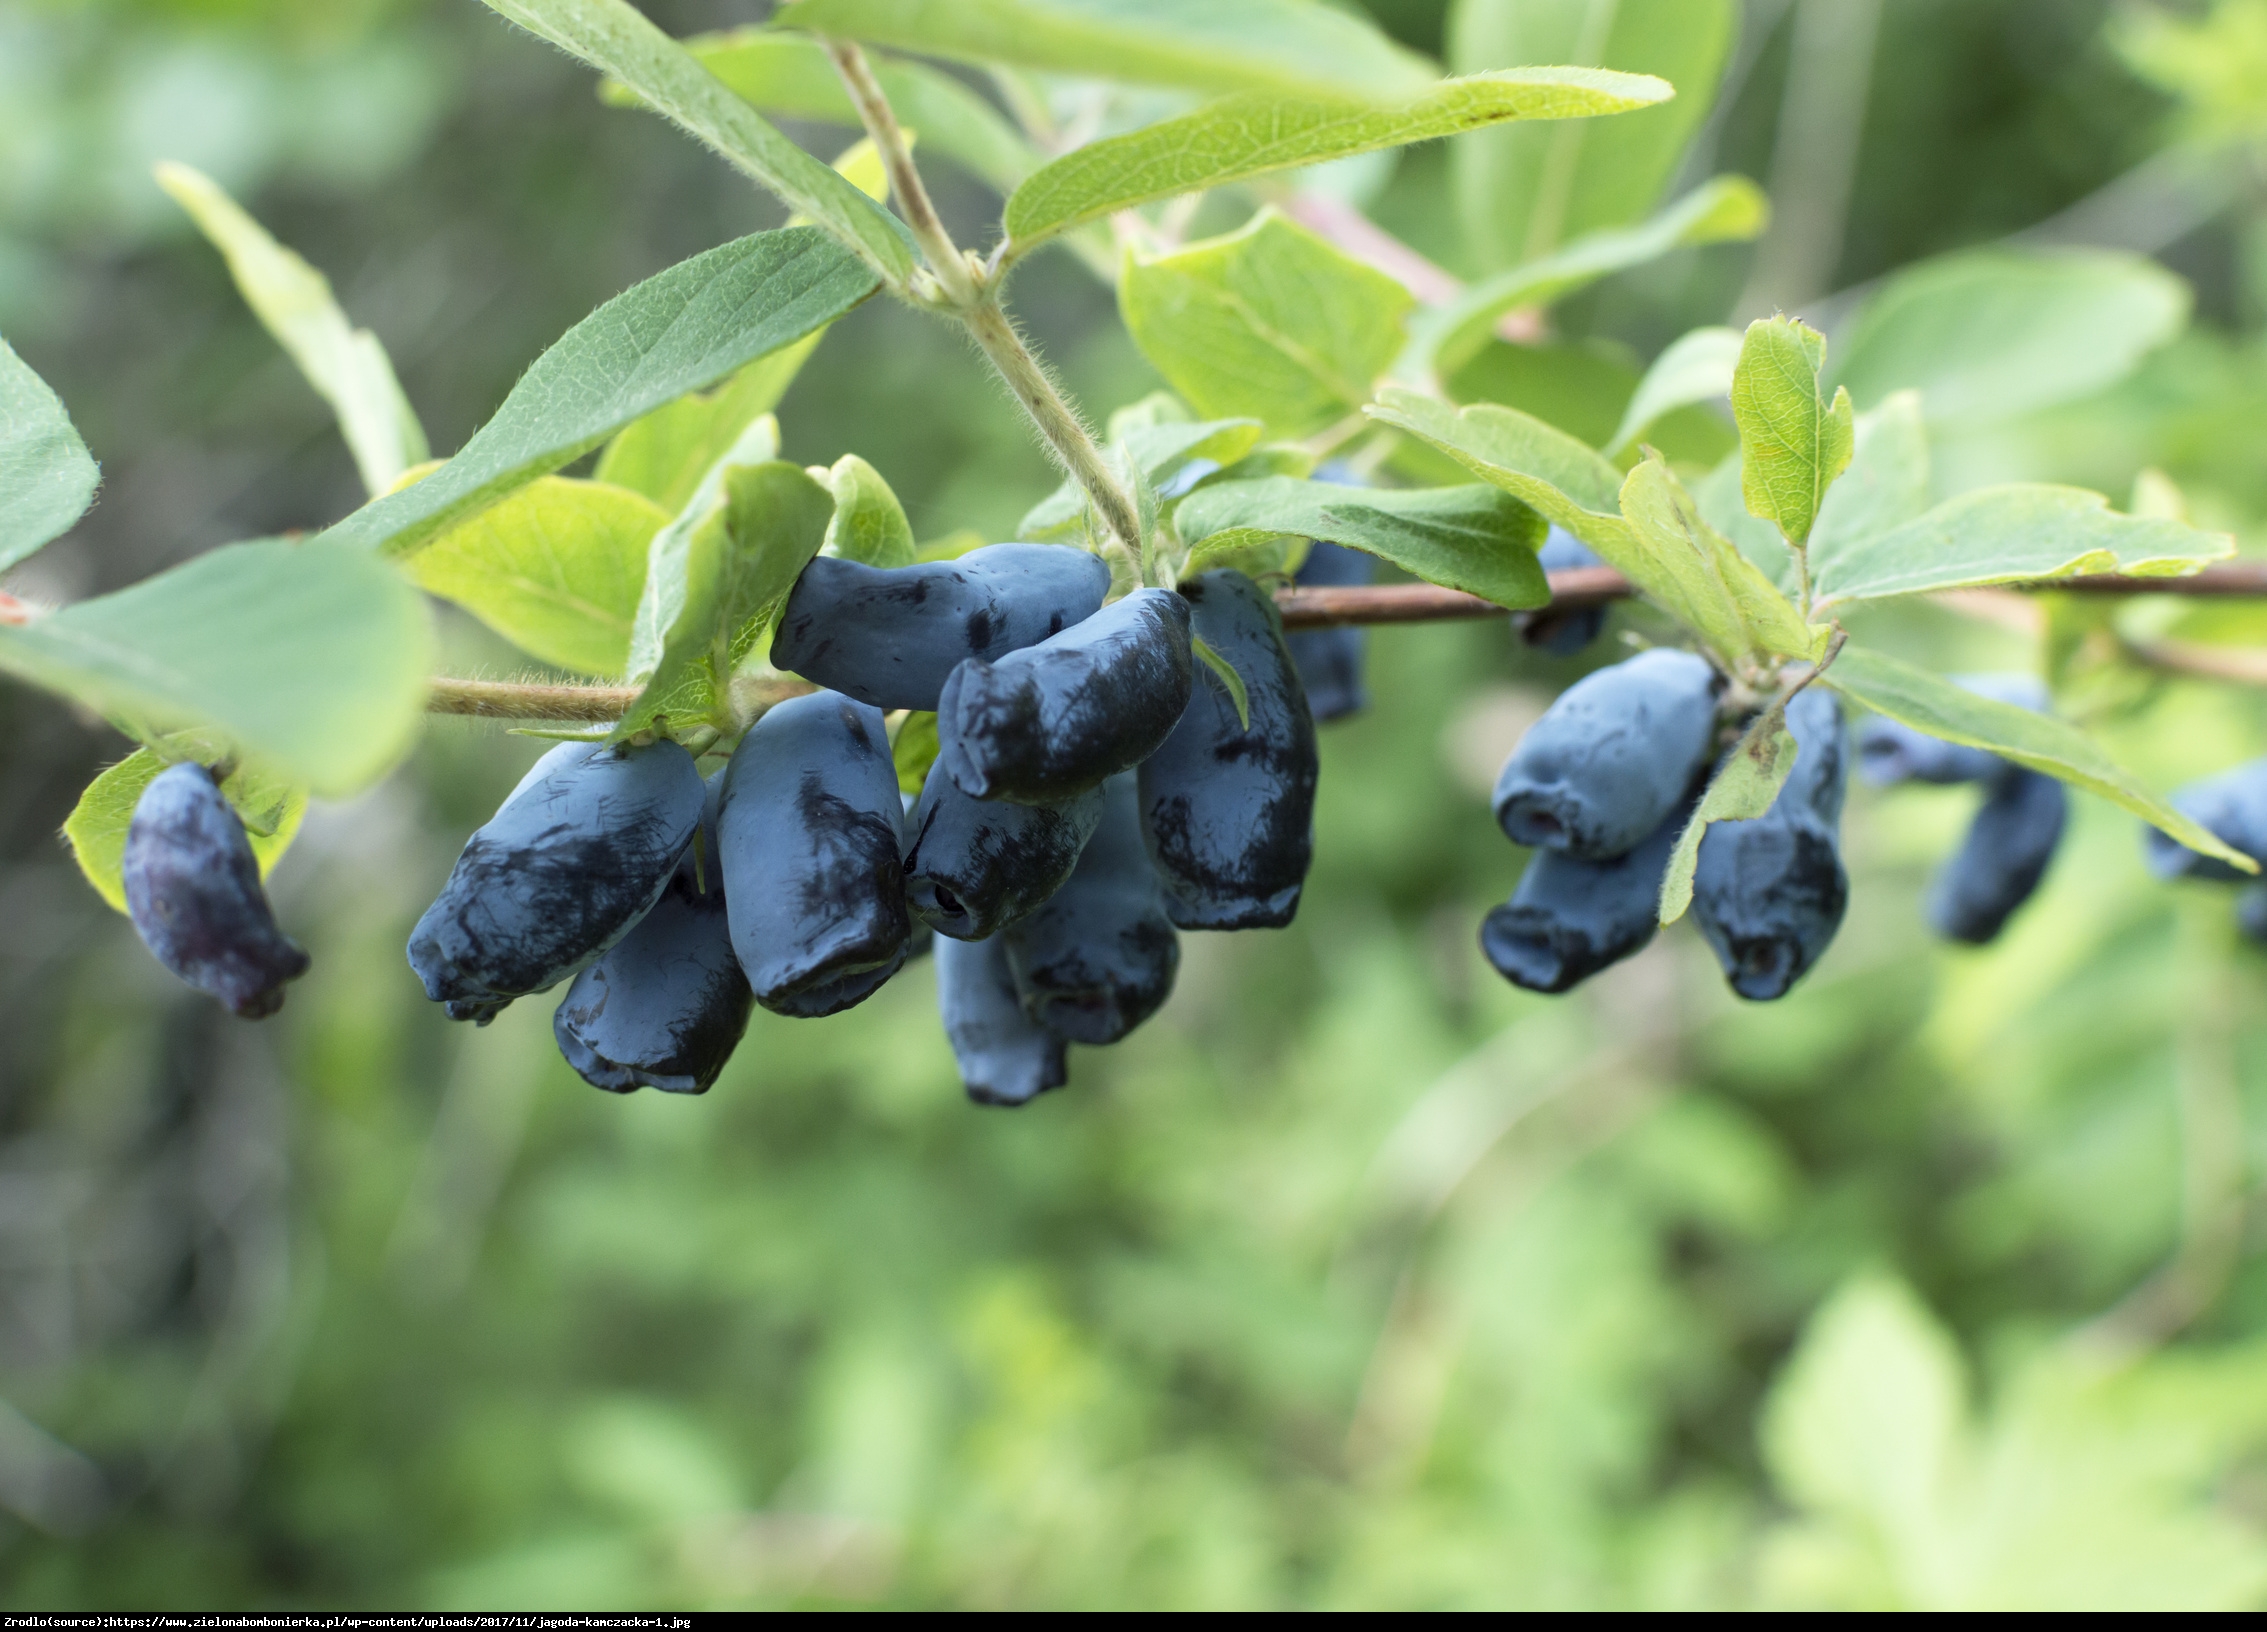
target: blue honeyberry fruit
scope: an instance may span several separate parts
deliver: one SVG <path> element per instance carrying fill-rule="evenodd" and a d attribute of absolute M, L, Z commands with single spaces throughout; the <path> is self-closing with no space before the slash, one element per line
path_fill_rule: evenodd
<path fill-rule="evenodd" d="M 1135 779 L 1126 773 L 1107 782 L 1103 817 L 1071 877 L 1046 905 L 1002 936 L 1022 1010 L 1032 1022 L 1072 1042 L 1098 1047 L 1118 1041 L 1154 1013 L 1170 994 L 1179 961 L 1179 944 L 1143 841 Z"/>
<path fill-rule="evenodd" d="M 1236 671 L 1245 688 L 1250 726 L 1243 725 L 1224 681 L 1206 666 L 1176 727 L 1136 772 L 1144 830 L 1171 920 L 1181 928 L 1226 930 L 1287 925 L 1295 914 L 1313 850 L 1313 816 L 1318 767 L 1315 731 L 1272 598 L 1244 573 L 1224 569 L 1199 575 L 1179 588 L 1193 609 L 1193 632 Z"/>
<path fill-rule="evenodd" d="M 691 755 L 672 741 L 641 747 L 564 743 L 542 757 L 491 819 L 470 837 L 438 898 L 420 919 L 409 941 L 409 960 L 431 999 L 447 1004 L 450 1017 L 485 1022 L 515 998 L 543 990 L 581 971 L 627 934 L 665 890 L 700 821 L 707 791 Z"/>
<path fill-rule="evenodd" d="M 1557 657 L 1574 657 L 1596 640 L 1603 631 L 1608 610 L 1603 604 L 1555 612 L 1549 608 L 1513 613 L 1512 624 L 1526 643 Z M 1543 546 L 1537 552 L 1538 561 L 1547 573 L 1604 566 L 1602 559 L 1562 527 L 1552 523 Z"/>
<path fill-rule="evenodd" d="M 1062 802 L 1138 765 L 1165 739 L 1187 706 L 1193 686 L 1190 603 L 1173 591 L 1139 589 L 1068 630 L 998 660 L 970 659 L 953 670 L 938 703 L 939 765 L 971 797 L 1037 804 Z"/>
<path fill-rule="evenodd" d="M 136 804 L 124 849 L 123 882 L 130 918 L 140 938 L 162 965 L 190 985 L 220 1000 L 240 1017 L 259 1020 L 281 1009 L 285 986 L 310 968 L 307 952 L 280 933 L 261 883 L 258 867 L 242 823 L 205 766 L 181 762 L 153 778 Z"/>
<path fill-rule="evenodd" d="M 833 1013 L 864 1000 L 902 966 L 910 935 L 900 856 L 903 805 L 883 717 L 876 708 L 825 690 L 774 706 L 744 735 L 725 770 L 719 822 L 719 851 L 732 943 L 757 1002 L 774 1012 L 806 1018 Z"/>
<path fill-rule="evenodd" d="M 2267 859 L 2267 757 L 2185 787 L 2173 796 L 2172 805 L 2231 847 L 2256 860 Z M 2251 876 L 2223 861 L 2196 853 L 2153 827 L 2143 829 L 2147 862 L 2154 875 L 2167 880 L 2183 878 L 2221 882 L 2247 882 Z"/>
<path fill-rule="evenodd" d="M 1326 723 L 1357 714 L 1369 706 L 1364 679 L 1367 633 L 1360 625 L 1297 630 L 1287 633 L 1286 643 L 1315 723 Z M 1299 587 L 1346 587 L 1366 585 L 1373 580 L 1374 560 L 1368 553 L 1318 539 L 1312 543 L 1293 580 Z"/>
<path fill-rule="evenodd" d="M 1831 693 L 1815 685 L 1798 694 L 1787 709 L 1787 722 L 1799 749 L 1796 764 L 1770 810 L 1758 819 L 1713 823 L 1700 844 L 1691 912 L 1736 993 L 1753 1001 L 1769 1001 L 1784 996 L 1829 947 L 1847 906 L 1848 882 L 1839 853 L 1839 830 L 1847 767 L 1839 705 Z"/>
<path fill-rule="evenodd" d="M 1857 732 L 1858 771 L 1871 785 L 1888 787 L 1907 782 L 1946 785 L 1996 781 L 2008 763 L 1988 750 L 1947 742 L 1887 716 L 1873 715 L 1861 722 Z M 2034 676 L 2023 674 L 1980 674 L 1954 677 L 1956 684 L 1971 692 L 2036 712 L 2046 712 L 2050 701 L 2046 686 Z"/>
<path fill-rule="evenodd" d="M 1655 649 L 1589 675 L 1567 689 L 1525 735 L 1504 767 L 1493 794 L 1496 819 L 1513 842 L 1596 860 L 1618 857 L 1639 845 L 1681 804 L 1696 776 L 1714 755 L 1718 680 L 1706 661 L 1690 653 Z"/>
<path fill-rule="evenodd" d="M 2035 892 L 2053 857 L 2066 823 L 2067 799 L 2062 784 L 2050 776 L 2018 767 L 2004 765 L 1959 849 L 1934 878 L 1925 911 L 1932 929 L 1947 939 L 1980 946 L 1994 940 L 2014 912 Z"/>
<path fill-rule="evenodd" d="M 732 945 L 719 859 L 718 813 L 723 772 L 711 778 L 701 827 L 659 900 L 624 939 L 576 977 L 554 1015 L 554 1036 L 563 1056 L 587 1083 L 623 1094 L 647 1086 L 674 1093 L 703 1094 L 716 1080 L 743 1035 L 751 1013 L 753 997 Z"/>
<path fill-rule="evenodd" d="M 1612 860 L 1592 861 L 1545 849 L 1534 854 L 1508 903 L 1491 910 L 1480 929 L 1480 944 L 1491 965 L 1511 983 L 1547 995 L 1561 993 L 1648 946 L 1658 928 L 1661 888 L 1671 853 L 1698 801 L 1688 799 L 1636 848 Z"/>
<path fill-rule="evenodd" d="M 1024 804 L 970 798 L 940 765 L 932 765 L 909 819 L 904 871 L 908 904 L 920 923 L 958 941 L 977 941 L 991 936 L 1042 906 L 1069 877 L 1101 817 L 1104 796 L 1098 787 L 1056 804 Z"/>
<path fill-rule="evenodd" d="M 968 1097 L 979 1104 L 1012 1107 L 1024 1105 L 1043 1092 L 1063 1086 L 1067 1080 L 1067 1046 L 1064 1039 L 1028 1018 L 1019 1002 L 1005 941 L 997 936 L 975 941 L 938 940 L 935 953 L 940 1013 Z"/>
<path fill-rule="evenodd" d="M 770 653 L 773 666 L 882 709 L 935 710 L 943 684 L 957 664 L 972 657 L 990 661 L 1045 640 L 1090 617 L 1101 608 L 1110 584 L 1110 570 L 1100 558 L 1079 548 L 1008 542 L 981 548 L 954 559 L 886 569 L 822 555 L 808 563 L 789 596 Z"/>

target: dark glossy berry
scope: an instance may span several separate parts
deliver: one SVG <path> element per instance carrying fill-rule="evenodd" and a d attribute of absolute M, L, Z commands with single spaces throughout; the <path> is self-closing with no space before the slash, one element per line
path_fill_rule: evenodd
<path fill-rule="evenodd" d="M 973 658 L 953 670 L 938 705 L 939 764 L 968 795 L 1037 804 L 1069 799 L 1140 763 L 1165 739 L 1187 706 L 1193 685 L 1189 602 L 1169 590 L 1140 589 L 1053 638 L 990 662 Z"/>
<path fill-rule="evenodd" d="M 1491 910 L 1481 926 L 1480 944 L 1491 965 L 1511 983 L 1539 993 L 1562 993 L 1604 969 L 1637 953 L 1650 943 L 1658 927 L 1661 888 L 1669 857 L 1697 802 L 1689 799 L 1635 849 L 1610 860 L 1592 861 L 1549 850 L 1536 851 L 1508 903 Z"/>
<path fill-rule="evenodd" d="M 1590 675 L 1568 688 L 1526 734 L 1498 777 L 1494 798 L 1496 819 L 1513 842 L 1591 859 L 1611 859 L 1641 844 L 1683 800 L 1696 776 L 1715 754 L 1717 677 L 1705 660 L 1685 652 L 1655 649 Z"/>
<path fill-rule="evenodd" d="M 1596 640 L 1603 631 L 1608 610 L 1603 604 L 1560 611 L 1547 608 L 1512 614 L 1513 625 L 1526 643 L 1557 657 L 1574 657 Z M 1603 560 L 1563 528 L 1553 523 L 1537 556 L 1546 573 L 1604 566 Z"/>
<path fill-rule="evenodd" d="M 1993 781 L 2005 770 L 2007 762 L 1985 749 L 1946 742 L 1886 716 L 1874 715 L 1862 721 L 1856 732 L 1858 771 L 1871 785 L 1891 786 L 1910 781 L 1941 785 Z M 2047 689 L 2036 677 L 2022 674 L 1989 674 L 1954 677 L 1963 689 L 2036 712 L 2044 712 L 2050 703 Z"/>
<path fill-rule="evenodd" d="M 787 601 L 770 653 L 773 666 L 885 710 L 934 710 L 947 677 L 958 663 L 971 658 L 993 660 L 1044 640 L 1088 618 L 1101 608 L 1111 580 L 1103 560 L 1079 548 L 1009 542 L 985 547 L 954 559 L 886 569 L 822 555 L 808 563 Z"/>
<path fill-rule="evenodd" d="M 2041 773 L 2004 765 L 1960 848 L 1934 878 L 1926 908 L 1929 923 L 1940 936 L 1977 946 L 1995 939 L 2010 916 L 2034 893 L 2050 864 L 2066 823 L 2067 801 L 2062 783 Z"/>
<path fill-rule="evenodd" d="M 1831 693 L 1815 685 L 1799 694 L 1788 707 L 1788 724 L 1798 746 L 1798 761 L 1770 810 L 1761 818 L 1712 824 L 1701 844 L 1694 884 L 1693 915 L 1736 993 L 1754 1001 L 1782 998 L 1829 947 L 1847 906 L 1848 882 L 1839 853 L 1839 827 L 1847 770 L 1839 705 Z"/>
<path fill-rule="evenodd" d="M 1002 935 L 1020 1002 L 1027 1019 L 1070 1041 L 1096 1046 L 1117 1042 L 1154 1013 L 1170 994 L 1179 959 L 1178 938 L 1164 908 L 1158 883 L 1143 842 L 1134 777 L 1114 776 L 1106 786 L 1104 815 L 1071 878 L 1043 908 Z"/>
<path fill-rule="evenodd" d="M 1033 805 L 970 798 L 939 765 L 933 765 L 908 820 L 905 881 L 908 904 L 915 917 L 944 936 L 963 941 L 983 940 L 1038 909 L 1068 879 L 1101 816 L 1103 794 L 1099 787 L 1057 804 Z"/>
<path fill-rule="evenodd" d="M 1180 586 L 1193 610 L 1193 632 L 1236 671 L 1246 690 L 1250 726 L 1242 724 L 1226 685 L 1209 667 L 1202 668 L 1181 721 L 1137 772 L 1144 828 L 1171 919 L 1178 927 L 1225 930 L 1286 925 L 1294 916 L 1312 855 L 1313 814 L 1318 767 L 1314 727 L 1271 597 L 1242 572 L 1223 570 L 1202 574 Z"/>
<path fill-rule="evenodd" d="M 263 1019 L 283 1006 L 285 985 L 308 971 L 309 956 L 277 928 L 243 824 L 205 767 L 183 762 L 161 772 L 144 790 L 131 819 L 123 857 L 123 881 L 130 917 L 141 939 L 161 964 L 188 984 L 220 1000 L 244 1019 Z"/>
<path fill-rule="evenodd" d="M 1067 1046 L 1064 1039 L 1030 1020 L 1019 1002 L 1004 941 L 997 937 L 971 942 L 939 939 L 935 951 L 940 1011 L 968 1097 L 979 1104 L 1017 1107 L 1067 1081 Z"/>
<path fill-rule="evenodd" d="M 431 999 L 448 1004 L 451 1017 L 486 1021 L 514 998 L 543 990 L 582 970 L 628 933 L 664 891 L 699 823 L 707 792 L 690 754 L 673 742 L 660 742 L 640 749 L 568 742 L 547 753 L 464 848 L 439 897 L 421 918 L 409 941 L 409 960 Z"/>
<path fill-rule="evenodd" d="M 723 773 L 710 779 L 708 804 L 700 831 L 659 900 L 622 941 L 577 976 L 554 1015 L 554 1037 L 566 1061 L 588 1082 L 611 1092 L 629 1092 L 646 1085 L 666 1092 L 699 1094 L 713 1085 L 745 1031 L 753 998 L 733 948 L 719 862 L 718 808 Z"/>
<path fill-rule="evenodd" d="M 833 692 L 821 692 L 776 705 L 745 734 L 726 768 L 719 821 L 721 863 L 732 943 L 758 1003 L 781 1014 L 813 1018 L 855 1005 L 884 983 L 904 961 L 910 936 L 900 857 L 902 801 L 881 712 Z"/>
<path fill-rule="evenodd" d="M 2256 860 L 2267 860 L 2267 757 L 2186 787 L 2171 799 L 2174 806 L 2232 848 Z M 2228 863 L 2196 853 L 2153 827 L 2143 830 L 2146 855 L 2151 872 L 2164 879 L 2188 878 L 2224 882 L 2247 882 L 2251 877 Z"/>
<path fill-rule="evenodd" d="M 1285 639 L 1306 695 L 1312 717 L 1319 725 L 1356 714 L 1369 706 L 1364 680 L 1367 631 L 1358 625 L 1291 631 Z M 1361 551 L 1320 540 L 1313 542 L 1293 581 L 1300 587 L 1342 587 L 1366 585 L 1372 581 L 1375 559 Z"/>

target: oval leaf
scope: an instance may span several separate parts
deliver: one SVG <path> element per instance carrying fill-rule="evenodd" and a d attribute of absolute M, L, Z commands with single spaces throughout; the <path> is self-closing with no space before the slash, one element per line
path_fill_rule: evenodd
<path fill-rule="evenodd" d="M 1344 97 L 1325 98 L 1254 94 L 1226 98 L 1189 114 L 1075 150 L 1037 171 L 1010 197 L 1005 218 L 1013 252 L 1020 253 L 1064 230 L 1144 202 L 1360 153 L 1448 136 L 1511 120 L 1582 118 L 1650 106 L 1675 94 L 1665 80 L 1582 68 L 1526 68 L 1444 81 L 1411 99 L 1387 105 Z"/>
<path fill-rule="evenodd" d="M 88 508 L 99 484 L 99 472 L 55 392 L 0 338 L 0 571 L 22 560 L 68 529 Z"/>

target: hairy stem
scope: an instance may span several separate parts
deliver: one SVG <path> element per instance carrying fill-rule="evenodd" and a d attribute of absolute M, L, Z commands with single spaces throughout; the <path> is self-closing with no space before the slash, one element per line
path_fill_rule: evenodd
<path fill-rule="evenodd" d="M 1086 494 L 1114 540 L 1139 556 L 1142 536 L 1137 511 L 1082 422 L 1035 357 L 1000 304 L 997 285 L 962 254 L 936 212 L 893 111 L 857 44 L 829 38 L 825 46 L 844 86 L 884 164 L 897 202 L 932 269 L 943 307 L 961 319 L 1069 476 Z"/>

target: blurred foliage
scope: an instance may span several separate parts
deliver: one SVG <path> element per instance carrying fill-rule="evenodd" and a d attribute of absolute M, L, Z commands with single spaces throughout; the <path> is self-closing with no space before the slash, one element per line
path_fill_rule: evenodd
<path fill-rule="evenodd" d="M 1975 795 L 1947 789 L 1852 797 L 1853 913 L 1824 965 L 1784 1004 L 1740 1007 L 1685 930 L 1563 1001 L 1506 988 L 1476 954 L 1473 925 L 1519 869 L 1485 810 L 1495 765 L 1553 690 L 1582 671 L 1482 625 L 1375 632 L 1372 713 L 1327 734 L 1317 867 L 1298 924 L 1274 936 L 1188 937 L 1177 998 L 1125 1046 L 1075 1058 L 1073 1088 L 1013 1115 L 965 1106 L 919 965 L 852 1016 L 756 1025 L 707 1099 L 596 1095 L 556 1059 L 542 1001 L 477 1032 L 441 1021 L 402 965 L 406 928 L 537 745 L 442 721 L 410 769 L 353 806 L 317 808 L 274 884 L 317 964 L 277 1022 L 245 1028 L 172 985 L 77 878 L 53 831 L 115 738 L 6 689 L 0 699 L 0 1603 L 15 1609 L 231 1606 L 2254 1607 L 2267 1595 L 2267 1287 L 2256 1176 L 2267 1157 L 2267 959 L 2239 944 L 2222 891 L 2151 883 L 2128 818 L 2084 800 L 2046 890 L 1988 951 L 1928 943 L 1916 901 Z M 143 176 L 156 155 L 196 161 L 247 198 L 387 341 L 439 446 L 461 440 L 547 340 L 632 279 L 774 216 L 719 167 L 467 5 L 291 0 L 0 1 L 0 324 L 65 395 L 108 472 L 104 503 L 24 588 L 76 596 L 232 538 L 343 513 L 355 480 L 323 414 Z M 2081 0 L 1910 0 L 1886 12 L 1839 283 L 2028 228 L 2181 141 L 2236 75 L 2181 79 Z M 2253 534 L 2267 506 L 2257 455 L 2267 284 L 2256 200 L 2247 194 L 2158 252 L 2199 287 L 2204 321 L 2112 390 L 1939 448 L 1946 483 L 2052 475 L 2124 493 L 2144 465 L 2167 471 L 2200 517 Z M 867 457 L 906 500 L 917 537 L 1007 529 L 1054 481 L 998 395 L 944 331 L 877 304 L 840 323 L 779 410 L 790 458 Z M 1610 433 L 1644 356 L 1732 307 L 1750 251 L 1717 246 L 1616 279 L 1564 307 L 1558 343 L 1486 352 L 1458 392 L 1522 396 L 1588 435 Z M 2109 748 L 2164 787 L 2267 749 L 2258 695 L 2141 675 L 2103 715 Z M 1088 273 L 1058 255 L 1018 284 L 1033 332 L 1097 411 L 1154 388 Z M 1691 174 L 1768 171 L 1786 8 L 1760 0 Z M 2024 634 L 1927 606 L 1869 611 L 1899 646 L 1965 669 L 2037 662 Z M 1372 208 L 1452 265 L 1444 164 L 1413 152 Z M 2118 25 L 2243 33 L 2251 0 Z M 1440 5 L 1375 5 L 1410 44 L 1440 48 Z M 679 32 L 748 20 L 744 5 L 650 5 Z M 451 669 L 514 661 L 474 624 L 454 622 Z M 1725 433 L 1697 410 L 1679 457 L 1712 458 Z M 987 200 L 953 181 L 941 202 L 971 220 Z"/>

